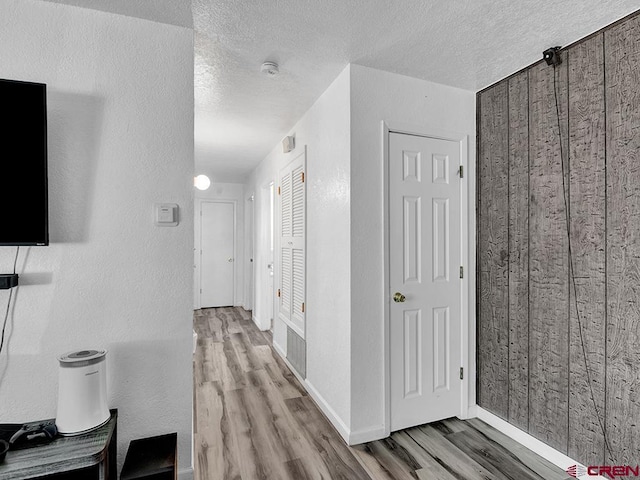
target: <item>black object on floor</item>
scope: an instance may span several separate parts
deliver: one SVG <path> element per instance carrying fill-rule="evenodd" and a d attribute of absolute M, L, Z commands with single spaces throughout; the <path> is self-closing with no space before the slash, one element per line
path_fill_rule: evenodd
<path fill-rule="evenodd" d="M 177 472 L 177 432 L 168 434 L 140 439 L 132 440 L 129 445 L 120 478 L 122 480 L 136 480 L 140 479 L 151 480 L 175 480 Z"/>

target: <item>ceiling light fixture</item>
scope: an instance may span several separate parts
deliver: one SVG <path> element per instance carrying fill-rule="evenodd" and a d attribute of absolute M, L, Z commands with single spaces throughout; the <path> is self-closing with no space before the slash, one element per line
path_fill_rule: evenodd
<path fill-rule="evenodd" d="M 266 75 L 272 77 L 278 75 L 279 71 L 279 67 L 277 63 L 268 61 L 262 64 L 261 68 L 261 72 Z"/>
<path fill-rule="evenodd" d="M 194 186 L 198 189 L 203 191 L 208 189 L 211 183 L 209 177 L 203 174 L 202 174 L 195 177 L 194 178 Z"/>

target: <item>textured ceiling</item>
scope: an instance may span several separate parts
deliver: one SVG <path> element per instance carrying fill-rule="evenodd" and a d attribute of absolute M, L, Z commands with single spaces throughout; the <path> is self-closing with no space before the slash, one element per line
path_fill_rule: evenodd
<path fill-rule="evenodd" d="M 565 46 L 640 8 L 639 0 L 453 0 L 192 0 L 195 47 L 195 121 L 196 169 L 214 172 L 214 181 L 240 181 L 279 141 L 349 62 L 476 91 L 540 59 L 544 49 L 555 45 Z M 68 3 L 185 26 L 185 3 L 170 0 L 63 0 Z M 273 79 L 260 74 L 260 65 L 266 60 L 279 62 L 281 74 Z"/>
<path fill-rule="evenodd" d="M 118 14 L 122 15 L 150 20 L 161 23 L 165 23 L 183 27 L 192 28 L 193 24 L 191 5 L 191 0 L 45 0 L 54 3 L 66 4 Z"/>

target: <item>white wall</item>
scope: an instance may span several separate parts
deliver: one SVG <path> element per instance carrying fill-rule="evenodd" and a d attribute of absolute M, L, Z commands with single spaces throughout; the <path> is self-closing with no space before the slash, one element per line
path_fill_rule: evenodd
<path fill-rule="evenodd" d="M 370 439 L 382 433 L 384 420 L 384 326 L 385 300 L 388 296 L 385 291 L 383 209 L 384 202 L 382 120 L 392 125 L 410 126 L 426 134 L 434 132 L 451 132 L 469 135 L 469 165 L 475 165 L 475 93 L 352 64 L 351 71 L 351 203 L 351 388 L 351 434 L 355 437 Z M 474 216 L 473 199 L 469 215 Z M 470 298 L 470 306 L 475 304 L 474 298 Z M 474 191 L 469 198 L 474 199 Z"/>
<path fill-rule="evenodd" d="M 193 42 L 191 30 L 69 6 L 30 0 L 1 0 L 0 9 L 0 77 L 48 83 L 49 169 L 51 246 L 21 249 L 17 267 L 21 279 L 8 325 L 6 349 L 0 358 L 0 419 L 4 422 L 19 422 L 55 417 L 57 401 L 58 355 L 73 349 L 107 348 L 109 407 L 119 409 L 118 454 L 121 465 L 130 439 L 178 431 L 180 469 L 189 470 L 191 462 L 192 368 L 193 128 Z M 152 207 L 156 201 L 180 204 L 180 225 L 171 229 L 153 226 Z M 15 248 L 0 247 L 0 271 L 10 272 Z M 4 312 L 8 291 L 1 291 L 0 304 Z"/>
<path fill-rule="evenodd" d="M 317 400 L 333 411 L 328 413 L 343 429 L 348 428 L 351 413 L 350 388 L 350 260 L 350 219 L 349 196 L 350 171 L 349 160 L 350 154 L 349 105 L 350 70 L 348 66 L 287 135 L 296 135 L 296 150 L 283 154 L 279 143 L 253 172 L 246 186 L 245 192 L 255 192 L 256 218 L 266 203 L 264 186 L 277 179 L 280 169 L 297 156 L 307 145 L 307 233 L 306 335 L 307 345 L 307 381 L 315 391 Z M 258 290 L 266 284 L 266 269 L 260 269 L 267 254 L 256 245 L 256 283 Z M 286 326 L 276 319 L 274 323 L 274 341 L 279 349 L 286 350 Z M 257 217 L 257 234 L 264 229 L 264 223 Z M 260 304 L 256 304 L 256 315 L 261 316 Z M 255 293 L 260 297 L 261 291 Z"/>
<path fill-rule="evenodd" d="M 306 145 L 308 149 L 307 172 L 307 388 L 345 439 L 353 443 L 384 437 L 385 432 L 385 311 L 388 294 L 385 290 L 383 123 L 427 134 L 450 133 L 457 137 L 468 135 L 470 188 L 469 197 L 470 235 L 474 233 L 475 93 L 356 65 L 349 65 L 288 134 L 295 133 L 297 149 L 284 155 L 279 144 L 254 171 L 245 190 L 256 192 L 256 213 L 264 201 L 261 186 L 276 178 L 279 170 Z M 274 331 L 274 343 L 281 352 L 286 349 L 286 326 L 276 319 Z M 470 307 L 470 345 L 473 350 L 475 324 L 474 311 Z M 475 303 L 473 278 L 469 286 L 470 306 Z M 473 403 L 475 378 L 470 378 L 469 398 Z M 472 272 L 475 248 L 471 241 L 469 252 Z M 265 278 L 258 275 L 256 284 L 259 290 Z M 261 252 L 259 248 L 256 255 L 259 266 Z M 262 228 L 258 217 L 257 228 Z"/>
<path fill-rule="evenodd" d="M 200 205 L 203 200 L 232 201 L 236 203 L 235 260 L 234 306 L 242 306 L 246 305 L 244 294 L 245 288 L 244 284 L 245 266 L 248 261 L 245 249 L 245 202 L 243 185 L 232 183 L 212 183 L 206 191 L 195 190 L 194 227 L 195 234 L 194 239 L 194 308 L 200 308 L 200 269 L 199 252 L 201 248 L 201 240 Z M 213 173 L 205 172 L 210 178 L 214 178 Z M 198 174 L 203 173 L 198 170 Z"/>

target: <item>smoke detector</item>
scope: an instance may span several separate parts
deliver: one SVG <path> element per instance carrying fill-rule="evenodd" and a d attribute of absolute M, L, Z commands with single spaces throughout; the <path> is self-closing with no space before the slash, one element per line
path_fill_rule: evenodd
<path fill-rule="evenodd" d="M 278 75 L 279 71 L 279 67 L 277 63 L 267 61 L 262 64 L 261 68 L 261 72 L 266 75 L 272 77 Z"/>

